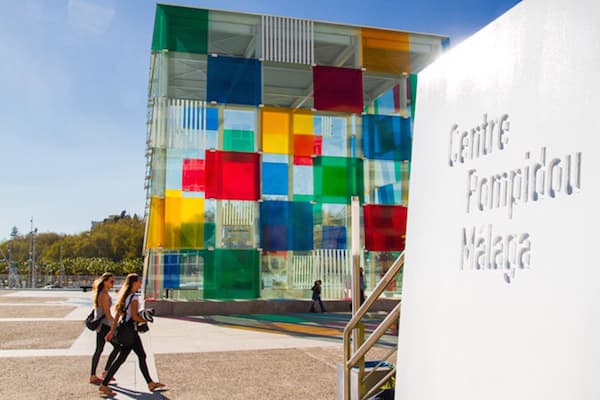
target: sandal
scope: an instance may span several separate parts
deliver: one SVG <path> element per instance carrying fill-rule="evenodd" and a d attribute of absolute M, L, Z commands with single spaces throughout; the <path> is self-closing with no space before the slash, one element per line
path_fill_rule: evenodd
<path fill-rule="evenodd" d="M 116 377 L 113 375 L 109 380 L 110 382 L 114 382 L 116 381 Z M 100 380 L 102 380 L 106 377 L 106 373 L 105 371 L 102 375 L 102 379 Z"/>
<path fill-rule="evenodd" d="M 108 387 L 103 385 L 100 385 L 98 391 L 99 389 L 99 393 L 108 396 L 113 397 L 117 394 Z"/>
<path fill-rule="evenodd" d="M 97 385 L 101 384 L 103 380 L 100 378 L 96 376 L 91 376 L 89 380 L 89 383 L 92 384 Z"/>
<path fill-rule="evenodd" d="M 162 383 L 158 382 L 151 382 L 147 384 L 150 391 L 154 391 L 157 389 L 164 388 L 166 385 Z"/>

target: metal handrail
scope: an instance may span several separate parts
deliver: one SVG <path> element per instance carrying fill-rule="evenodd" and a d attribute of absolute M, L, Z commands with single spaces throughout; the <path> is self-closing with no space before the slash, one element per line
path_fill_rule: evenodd
<path fill-rule="evenodd" d="M 361 320 L 376 302 L 387 287 L 394 280 L 404 263 L 404 252 L 402 252 L 376 286 L 369 297 L 366 300 L 358 309 L 346 326 L 343 333 L 344 349 L 344 400 L 350 400 L 350 373 L 352 368 L 357 364 L 363 360 L 366 354 L 376 343 L 379 339 L 392 324 L 397 321 L 400 313 L 400 303 L 392 310 L 369 337 L 365 342 L 360 344 L 352 355 L 350 337 L 352 333 L 357 327 Z M 376 388 L 392 377 L 393 374 L 391 370 L 383 379 L 379 381 Z M 361 376 L 363 372 L 363 368 L 361 368 Z M 361 383 L 363 378 L 360 377 Z"/>

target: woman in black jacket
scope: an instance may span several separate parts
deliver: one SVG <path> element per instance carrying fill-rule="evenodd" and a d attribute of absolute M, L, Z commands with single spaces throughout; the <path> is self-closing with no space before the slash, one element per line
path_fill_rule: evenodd
<path fill-rule="evenodd" d="M 321 311 L 322 312 L 326 312 L 323 303 L 321 299 L 321 287 L 322 281 L 317 279 L 314 283 L 313 287 L 311 288 L 312 292 L 312 301 L 311 306 L 309 311 L 312 312 L 316 312 L 315 306 L 317 302 L 318 301 Z"/>

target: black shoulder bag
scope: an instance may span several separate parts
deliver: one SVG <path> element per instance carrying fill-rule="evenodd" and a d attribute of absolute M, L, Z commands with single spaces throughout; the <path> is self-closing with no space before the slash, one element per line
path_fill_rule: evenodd
<path fill-rule="evenodd" d="M 123 314 L 117 325 L 117 326 L 113 335 L 112 342 L 122 346 L 130 346 L 134 343 L 135 337 L 135 322 L 133 318 L 126 322 L 126 314 L 127 310 L 131 303 L 134 295 L 132 294 L 129 301 L 126 305 L 123 311 Z"/>

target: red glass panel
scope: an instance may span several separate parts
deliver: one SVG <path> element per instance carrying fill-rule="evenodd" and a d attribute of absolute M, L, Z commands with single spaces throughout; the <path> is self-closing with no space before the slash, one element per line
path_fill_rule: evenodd
<path fill-rule="evenodd" d="M 307 165 L 311 166 L 313 165 L 313 161 L 312 157 L 302 156 L 294 156 L 294 161 L 293 159 L 294 165 Z"/>
<path fill-rule="evenodd" d="M 365 239 L 365 246 L 368 251 L 400 251 L 404 250 L 405 244 L 406 224 L 407 216 L 407 208 L 402 206 L 376 205 L 365 205 L 363 209 L 364 213 Z"/>
<path fill-rule="evenodd" d="M 314 66 L 313 71 L 314 97 L 314 105 L 317 110 L 323 110 L 354 113 L 361 113 L 363 110 L 363 98 L 362 71 L 358 69 L 343 68 L 324 66 Z"/>
<path fill-rule="evenodd" d="M 311 135 L 294 135 L 294 155 L 301 156 L 309 156 L 313 155 L 314 147 L 315 149 L 314 140 L 315 136 Z"/>
<path fill-rule="evenodd" d="M 183 159 L 182 186 L 182 191 L 195 192 L 203 192 L 205 189 L 205 160 L 201 159 Z"/>
<path fill-rule="evenodd" d="M 237 200 L 258 200 L 260 196 L 259 190 L 260 168 L 260 161 L 259 154 L 255 153 L 212 151 L 206 153 L 206 198 Z"/>

